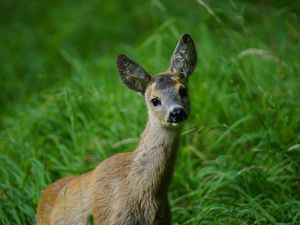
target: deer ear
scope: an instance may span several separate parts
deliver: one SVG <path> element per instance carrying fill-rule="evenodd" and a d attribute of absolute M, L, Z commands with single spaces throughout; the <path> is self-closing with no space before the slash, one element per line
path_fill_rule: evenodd
<path fill-rule="evenodd" d="M 197 63 L 197 54 L 195 46 L 193 41 L 191 37 L 187 34 L 183 34 L 180 38 L 175 49 L 171 58 L 170 67 L 171 72 L 172 72 L 176 74 L 184 75 L 185 78 L 188 78 L 190 74 L 191 75 L 194 70 Z"/>
<path fill-rule="evenodd" d="M 124 84 L 131 89 L 132 89 L 139 92 L 144 93 L 147 86 L 151 79 L 151 76 L 143 69 L 144 68 L 129 58 L 124 54 L 119 54 L 117 58 L 117 68 L 121 78 Z"/>

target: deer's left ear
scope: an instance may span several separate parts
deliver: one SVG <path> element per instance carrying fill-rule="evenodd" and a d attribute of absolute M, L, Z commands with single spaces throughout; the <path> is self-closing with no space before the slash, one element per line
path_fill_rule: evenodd
<path fill-rule="evenodd" d="M 185 78 L 187 78 L 191 75 L 194 70 L 197 63 L 197 54 L 195 46 L 193 41 L 191 37 L 187 34 L 183 34 L 180 38 L 175 49 L 171 58 L 170 67 L 171 72 L 172 72 L 176 74 L 184 75 Z"/>
<path fill-rule="evenodd" d="M 121 78 L 124 84 L 131 89 L 141 93 L 144 94 L 146 88 L 148 84 L 151 80 L 151 76 L 143 69 L 143 67 L 129 58 L 124 54 L 119 54 L 117 60 L 117 68 Z"/>

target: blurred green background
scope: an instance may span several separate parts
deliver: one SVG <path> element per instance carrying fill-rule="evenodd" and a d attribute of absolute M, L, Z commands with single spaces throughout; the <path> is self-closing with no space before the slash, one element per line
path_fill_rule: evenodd
<path fill-rule="evenodd" d="M 85 1 L 15 1 L 1 0 L 0 5 L 0 149 L 0 224 L 6 225 L 23 224 L 34 224 L 36 207 L 42 189 L 62 176 L 80 174 L 93 168 L 102 160 L 116 153 L 134 149 L 146 121 L 146 111 L 142 98 L 122 85 L 115 68 L 115 60 L 118 53 L 124 52 L 144 66 L 152 74 L 167 70 L 170 56 L 181 33 L 189 33 L 196 43 L 199 57 L 198 66 L 190 81 L 190 96 L 192 104 L 192 114 L 184 129 L 175 172 L 169 194 L 172 208 L 173 224 L 300 224 L 300 75 L 300 5 L 300 1 L 244 0 L 215 1 L 209 0 L 194 0 L 180 1 L 162 0 L 140 1 L 136 0 L 122 1 L 95 0 Z"/>

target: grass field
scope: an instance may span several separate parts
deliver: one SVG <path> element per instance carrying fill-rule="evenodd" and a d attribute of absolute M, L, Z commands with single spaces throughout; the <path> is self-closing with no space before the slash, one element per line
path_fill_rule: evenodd
<path fill-rule="evenodd" d="M 43 188 L 62 176 L 80 174 L 93 168 L 102 160 L 118 152 L 133 150 L 146 121 L 146 110 L 142 98 L 129 90 L 123 85 L 116 71 L 115 60 L 118 52 L 125 52 L 154 74 L 165 70 L 168 66 L 170 56 L 180 34 L 185 32 L 190 33 L 196 43 L 199 57 L 198 66 L 190 81 L 190 94 L 193 112 L 184 129 L 174 177 L 169 193 L 172 209 L 173 224 L 187 225 L 240 224 L 300 224 L 300 20 L 300 1 L 239 1 L 235 0 L 223 1 L 202 0 L 188 1 L 155 0 L 142 2 L 137 0 L 123 1 L 22 1 L 16 2 L 5 0 L 0 2 L 0 105 L 0 225 L 34 224 L 37 203 Z"/>

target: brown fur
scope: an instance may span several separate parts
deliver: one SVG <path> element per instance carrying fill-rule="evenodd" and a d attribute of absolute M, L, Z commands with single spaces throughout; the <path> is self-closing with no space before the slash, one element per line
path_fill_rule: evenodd
<path fill-rule="evenodd" d="M 178 141 L 179 130 L 160 130 L 163 128 L 149 122 L 142 136 L 142 140 L 137 148 L 134 152 L 117 154 L 105 160 L 94 170 L 76 177 L 66 177 L 59 180 L 47 187 L 44 191 L 38 207 L 38 225 L 82 224 L 86 224 L 86 219 L 89 214 L 93 215 L 95 225 L 166 225 L 170 224 L 170 217 L 169 206 L 167 198 L 167 191 L 170 181 L 174 165 Z M 160 138 L 153 135 L 160 132 Z"/>
<path fill-rule="evenodd" d="M 188 114 L 189 110 L 189 100 L 187 95 L 180 95 L 179 90 L 181 86 L 186 87 L 188 77 L 194 69 L 197 60 L 194 43 L 188 34 L 183 34 L 172 56 L 170 71 L 152 78 L 141 66 L 123 54 L 118 55 L 117 67 L 124 84 L 130 88 L 143 94 L 148 108 L 148 123 L 141 137 L 140 142 L 135 151 L 127 153 L 120 153 L 109 158 L 100 163 L 94 170 L 75 177 L 65 177 L 48 186 L 43 192 L 38 205 L 37 220 L 37 225 L 69 225 L 86 224 L 88 215 L 93 215 L 94 225 L 171 225 L 171 218 L 167 194 L 168 188 L 172 177 L 179 140 L 182 120 L 168 120 L 178 107 Z M 156 105 L 153 100 L 160 101 Z"/>
<path fill-rule="evenodd" d="M 154 116 L 149 111 L 149 120 L 136 150 L 128 153 L 121 153 L 113 156 L 105 160 L 97 166 L 94 170 L 76 177 L 66 177 L 59 180 L 52 184 L 44 190 L 38 208 L 38 225 L 58 225 L 85 224 L 88 214 L 93 215 L 95 225 L 167 225 L 171 222 L 167 194 L 168 187 L 172 176 L 179 138 L 180 128 L 172 128 L 163 126 L 157 121 L 158 115 Z M 164 90 L 154 90 L 157 83 L 154 81 L 148 87 L 146 91 L 145 98 L 149 101 L 154 94 L 161 95 Z M 175 88 L 177 82 L 174 82 L 171 88 Z"/>

